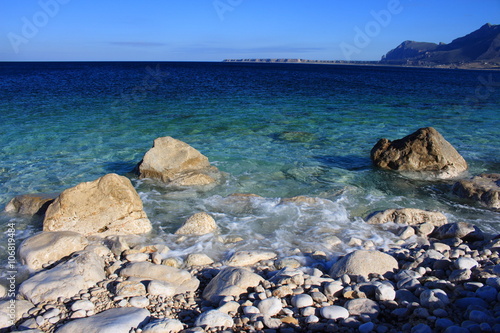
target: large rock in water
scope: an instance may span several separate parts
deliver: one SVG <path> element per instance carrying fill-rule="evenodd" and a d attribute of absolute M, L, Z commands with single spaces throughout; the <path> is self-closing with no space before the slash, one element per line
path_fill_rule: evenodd
<path fill-rule="evenodd" d="M 153 228 L 143 209 L 142 201 L 129 180 L 125 177 L 114 174 L 108 174 L 94 181 L 82 183 L 61 193 L 59 197 L 51 204 L 47 210 L 43 224 L 43 231 L 56 231 L 65 230 L 77 232 L 86 236 L 91 235 L 97 235 L 102 236 L 147 233 Z"/>
<path fill-rule="evenodd" d="M 27 239 L 22 242 L 18 250 L 19 255 L 22 264 L 26 265 L 31 271 L 37 271 L 43 268 L 43 265 L 53 261 L 57 261 L 73 253 L 84 249 L 88 244 L 87 239 L 81 235 L 81 234 L 69 231 L 60 231 L 58 232 L 42 232 Z"/>
<path fill-rule="evenodd" d="M 398 264 L 397 260 L 388 254 L 377 251 L 358 250 L 348 254 L 334 264 L 330 271 L 330 275 L 334 278 L 340 277 L 345 274 L 368 277 L 371 274 L 377 274 L 384 275 L 398 269 Z"/>
<path fill-rule="evenodd" d="M 383 169 L 399 171 L 424 172 L 432 176 L 443 179 L 455 177 L 466 170 L 468 167 L 466 161 L 455 149 L 438 131 L 431 127 L 422 128 L 411 134 L 401 139 L 393 141 L 386 139 L 380 139 L 371 151 L 371 158 L 375 166 Z"/>
<path fill-rule="evenodd" d="M 452 191 L 455 194 L 461 197 L 478 201 L 483 205 L 491 209 L 500 210 L 500 174 L 483 174 L 476 176 L 469 180 L 461 180 L 454 184 Z"/>
<path fill-rule="evenodd" d="M 136 168 L 140 178 L 149 178 L 158 179 L 166 183 L 170 183 L 174 185 L 184 186 L 209 185 L 215 183 L 220 176 L 218 169 L 210 165 L 208 158 L 200 153 L 199 151 L 187 144 L 168 136 L 155 139 L 153 147 L 144 155 L 143 159 Z"/>

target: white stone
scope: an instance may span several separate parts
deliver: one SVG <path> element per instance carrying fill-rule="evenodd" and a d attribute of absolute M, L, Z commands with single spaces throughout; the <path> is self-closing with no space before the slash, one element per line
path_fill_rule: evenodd
<path fill-rule="evenodd" d="M 228 315 L 217 310 L 210 310 L 210 311 L 202 313 L 195 321 L 194 325 L 206 328 L 229 328 L 233 326 L 234 322 L 232 318 Z"/>
<path fill-rule="evenodd" d="M 132 328 L 136 328 L 148 318 L 150 314 L 148 310 L 130 307 L 125 308 L 116 308 L 107 310 L 93 316 L 85 318 L 73 320 L 59 328 L 55 333 L 129 333 Z"/>
<path fill-rule="evenodd" d="M 293 306 L 300 309 L 306 307 L 311 306 L 315 303 L 314 302 L 311 296 L 307 294 L 300 294 L 292 297 L 291 301 Z"/>
<path fill-rule="evenodd" d="M 377 286 L 375 290 L 375 294 L 376 300 L 381 301 L 391 301 L 395 299 L 396 295 L 396 293 L 393 287 L 386 284 L 382 284 Z"/>
<path fill-rule="evenodd" d="M 260 311 L 257 307 L 253 306 L 247 306 L 243 307 L 243 313 L 247 315 L 250 314 L 256 314 L 260 313 Z"/>
<path fill-rule="evenodd" d="M 130 253 L 132 254 L 127 254 L 125 258 L 130 262 L 144 262 L 148 260 L 149 258 L 149 254 L 147 253 Z"/>
<path fill-rule="evenodd" d="M 277 314 L 281 311 L 282 307 L 282 305 L 281 300 L 275 297 L 270 297 L 259 302 L 258 307 L 261 313 L 267 316 L 271 317 Z"/>
<path fill-rule="evenodd" d="M 19 294 L 25 298 L 37 304 L 43 301 L 56 301 L 59 297 L 70 298 L 78 294 L 80 290 L 95 286 L 98 282 L 105 279 L 104 264 L 103 259 L 91 252 L 83 251 L 74 254 L 70 260 L 55 267 L 49 270 L 40 272 L 22 283 L 19 288 Z"/>
<path fill-rule="evenodd" d="M 174 234 L 181 235 L 203 235 L 215 232 L 217 229 L 217 225 L 213 217 L 208 214 L 204 212 L 200 212 L 193 215 L 187 219 L 184 223 Z"/>
<path fill-rule="evenodd" d="M 176 294 L 184 293 L 188 291 L 196 291 L 199 285 L 199 280 L 192 276 L 188 271 L 163 265 L 158 265 L 148 262 L 139 262 L 137 263 L 130 263 L 125 268 L 120 271 L 120 276 L 138 278 L 144 280 L 157 280 L 170 283 L 176 286 Z"/>
<path fill-rule="evenodd" d="M 229 314 L 231 312 L 237 312 L 240 307 L 240 305 L 238 302 L 234 301 L 230 301 L 226 303 L 225 303 L 218 308 L 217 310 L 221 311 L 221 312 Z"/>
<path fill-rule="evenodd" d="M 144 285 L 139 281 L 125 281 L 118 283 L 116 286 L 116 295 L 119 296 L 126 297 L 130 297 L 141 296 L 146 295 L 146 289 Z"/>
<path fill-rule="evenodd" d="M 459 269 L 472 269 L 476 267 L 479 267 L 479 263 L 475 260 L 471 258 L 463 257 L 459 258 L 454 262 L 455 267 Z"/>
<path fill-rule="evenodd" d="M 6 300 L 4 301 L 0 301 L 0 330 L 11 326 L 11 319 L 15 323 L 22 318 L 23 314 L 27 313 L 30 309 L 34 307 L 33 303 L 25 300 Z"/>
<path fill-rule="evenodd" d="M 305 323 L 309 324 L 314 323 L 320 322 L 319 321 L 320 319 L 315 315 L 311 315 L 309 316 L 305 319 Z"/>
<path fill-rule="evenodd" d="M 339 281 L 335 281 L 333 282 L 332 282 L 325 284 L 324 288 L 324 292 L 326 296 L 328 296 L 332 297 L 341 295 L 342 291 L 344 288 L 341 282 Z"/>
<path fill-rule="evenodd" d="M 232 255 L 230 259 L 227 261 L 226 265 L 231 266 L 247 266 L 254 265 L 259 262 L 264 260 L 268 260 L 276 258 L 276 253 L 267 251 L 238 251 Z"/>
<path fill-rule="evenodd" d="M 167 297 L 171 297 L 175 295 L 176 291 L 176 286 L 170 283 L 161 281 L 153 280 L 148 284 L 147 290 L 149 295 L 162 295 Z"/>
<path fill-rule="evenodd" d="M 366 277 L 373 273 L 383 275 L 398 269 L 398 261 L 388 254 L 376 251 L 357 250 L 345 256 L 333 265 L 330 271 L 330 275 L 334 278 L 340 277 L 345 274 L 354 275 L 358 275 Z"/>
<path fill-rule="evenodd" d="M 219 272 L 210 282 L 205 288 L 203 292 L 203 298 L 217 304 L 223 296 L 239 296 L 244 293 L 246 293 L 248 288 L 258 286 L 261 281 L 263 281 L 263 278 L 247 269 L 234 267 L 227 267 Z"/>
<path fill-rule="evenodd" d="M 139 308 L 146 308 L 150 303 L 148 298 L 143 296 L 135 296 L 137 297 L 133 297 L 129 300 L 129 304 L 134 307 Z"/>
<path fill-rule="evenodd" d="M 78 233 L 70 231 L 58 231 L 56 232 L 42 232 L 31 237 L 23 241 L 19 248 L 19 255 L 22 264 L 26 265 L 30 271 L 37 271 L 42 269 L 45 264 L 59 260 L 75 252 L 82 250 L 89 244 L 85 237 Z"/>
<path fill-rule="evenodd" d="M 329 306 L 321 308 L 320 311 L 321 316 L 326 319 L 331 319 L 335 320 L 340 319 L 345 319 L 349 317 L 349 313 L 347 309 L 343 307 L 334 305 L 330 306 Z"/>
<path fill-rule="evenodd" d="M 143 327 L 142 333 L 178 333 L 184 329 L 182 322 L 176 319 L 157 319 L 151 322 L 150 322 Z"/>
<path fill-rule="evenodd" d="M 420 304 L 424 307 L 432 309 L 442 308 L 450 302 L 446 292 L 440 289 L 434 289 L 430 290 L 424 290 L 420 295 Z"/>
<path fill-rule="evenodd" d="M 194 253 L 188 255 L 185 262 L 187 267 L 196 266 L 200 266 L 209 265 L 215 262 L 210 258 L 210 257 L 203 253 Z"/>

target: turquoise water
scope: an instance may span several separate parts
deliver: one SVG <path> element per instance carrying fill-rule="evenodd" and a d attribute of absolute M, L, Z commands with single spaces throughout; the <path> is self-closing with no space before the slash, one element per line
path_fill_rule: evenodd
<path fill-rule="evenodd" d="M 471 222 L 490 232 L 500 232 L 500 214 L 454 197 L 450 192 L 451 181 L 412 180 L 393 173 L 373 169 L 368 154 L 379 138 L 398 139 L 426 125 L 435 127 L 468 161 L 471 175 L 483 172 L 500 172 L 500 72 L 351 66 L 208 63 L 0 63 L 0 210 L 15 195 L 30 193 L 57 193 L 80 182 L 92 180 L 111 172 L 129 176 L 144 201 L 145 210 L 156 228 L 152 236 L 169 244 L 176 254 L 204 251 L 220 258 L 237 249 L 271 249 L 287 255 L 297 248 L 303 251 L 321 250 L 331 254 L 348 250 L 348 245 L 333 247 L 323 241 L 333 234 L 346 243 L 353 237 L 372 241 L 380 247 L 396 240 L 392 233 L 377 227 L 366 226 L 362 219 L 371 212 L 387 208 L 410 207 L 441 211 L 452 221 Z M 223 184 L 207 192 L 174 189 L 152 181 L 140 181 L 130 172 L 156 138 L 168 135 L 188 143 L 209 157 L 210 161 L 228 175 Z M 176 243 L 172 234 L 187 217 L 200 210 L 212 214 L 221 228 L 220 234 Z M 41 229 L 40 221 L 0 213 L 0 226 L 15 221 L 19 241 Z M 317 196 L 329 200 L 317 205 L 279 204 L 279 199 L 297 195 Z M 253 193 L 263 196 L 244 205 L 224 199 L 232 193 Z M 220 237 L 240 236 L 244 241 L 231 245 L 223 244 Z"/>

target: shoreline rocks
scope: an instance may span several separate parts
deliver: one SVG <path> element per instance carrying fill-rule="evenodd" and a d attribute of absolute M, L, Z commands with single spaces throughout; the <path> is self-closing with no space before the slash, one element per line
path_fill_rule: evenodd
<path fill-rule="evenodd" d="M 422 128 L 411 134 L 399 140 L 391 141 L 385 138 L 378 141 L 372 149 L 370 154 L 373 164 L 381 169 L 415 173 L 421 172 L 430 176 L 442 179 L 452 178 L 456 177 L 468 169 L 468 165 L 464 159 L 448 141 L 447 142 L 438 131 L 431 127 Z"/>
<path fill-rule="evenodd" d="M 80 332 L 83 327 L 86 332 L 98 331 L 129 332 L 155 332 L 164 326 L 173 332 L 192 332 L 203 329 L 215 332 L 230 329 L 234 331 L 287 330 L 320 332 L 334 330 L 353 331 L 410 331 L 417 327 L 439 332 L 445 326 L 460 326 L 467 323 L 492 331 L 500 329 L 500 324 L 496 320 L 500 314 L 500 240 L 484 235 L 483 239 L 471 238 L 468 227 L 450 223 L 442 226 L 443 237 L 431 235 L 423 245 L 417 242 L 408 242 L 400 246 L 394 245 L 383 252 L 358 250 L 339 258 L 330 269 L 313 253 L 303 253 L 309 258 L 307 266 L 276 268 L 283 258 L 264 259 L 244 268 L 227 266 L 217 262 L 184 270 L 153 263 L 153 254 L 165 251 L 161 245 L 143 243 L 112 252 L 113 242 L 108 243 L 108 252 L 91 243 L 86 248 L 100 252 L 101 258 L 93 252 L 83 251 L 74 253 L 70 259 L 53 267 L 44 268 L 21 285 L 20 295 L 34 302 L 23 301 L 23 312 L 17 318 L 17 328 L 38 329 L 43 332 Z M 146 261 L 132 262 L 132 253 L 150 254 Z M 90 274 L 90 280 L 78 280 Z"/>

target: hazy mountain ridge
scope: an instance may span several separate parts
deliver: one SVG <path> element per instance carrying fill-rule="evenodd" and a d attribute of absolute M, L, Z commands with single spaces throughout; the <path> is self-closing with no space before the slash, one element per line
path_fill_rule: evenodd
<path fill-rule="evenodd" d="M 389 64 L 412 65 L 425 65 L 429 66 L 444 65 L 459 65 L 477 63 L 484 65 L 486 64 L 494 66 L 500 65 L 500 25 L 492 25 L 488 23 L 484 25 L 479 29 L 465 36 L 456 39 L 448 44 L 442 43 L 438 44 L 425 42 L 405 41 L 382 57 L 381 63 Z"/>

